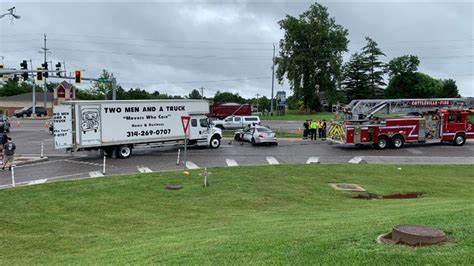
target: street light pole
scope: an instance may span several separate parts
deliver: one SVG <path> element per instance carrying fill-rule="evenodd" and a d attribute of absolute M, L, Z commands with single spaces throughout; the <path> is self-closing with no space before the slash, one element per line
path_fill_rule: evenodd
<path fill-rule="evenodd" d="M 274 97 L 274 76 L 275 58 L 275 43 L 273 43 L 273 49 L 272 66 L 272 80 L 271 97 L 271 102 L 270 115 L 273 115 L 273 111 Z"/>

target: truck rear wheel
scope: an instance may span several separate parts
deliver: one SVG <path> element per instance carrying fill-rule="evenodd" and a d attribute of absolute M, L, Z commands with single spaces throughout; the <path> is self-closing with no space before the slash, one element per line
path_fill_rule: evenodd
<path fill-rule="evenodd" d="M 402 136 L 398 135 L 397 135 L 393 137 L 392 136 L 391 143 L 392 148 L 397 149 L 401 148 L 404 144 L 404 140 Z"/>
<path fill-rule="evenodd" d="M 376 144 L 376 146 L 377 148 L 383 150 L 381 149 L 385 149 L 388 145 L 388 138 L 385 136 L 379 136 L 378 140 Z"/>
<path fill-rule="evenodd" d="M 127 145 L 123 145 L 118 148 L 117 153 L 118 157 L 123 159 L 128 158 L 132 155 L 132 147 Z"/>
<path fill-rule="evenodd" d="M 220 138 L 218 137 L 212 137 L 210 141 L 210 147 L 214 149 L 218 148 L 220 146 L 221 142 Z"/>
<path fill-rule="evenodd" d="M 465 134 L 457 134 L 454 139 L 453 144 L 456 146 L 461 146 L 465 144 L 466 140 L 465 136 L 463 135 Z"/>

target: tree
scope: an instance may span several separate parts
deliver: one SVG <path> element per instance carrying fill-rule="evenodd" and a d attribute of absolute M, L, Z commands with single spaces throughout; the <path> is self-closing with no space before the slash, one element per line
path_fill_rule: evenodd
<path fill-rule="evenodd" d="M 417 71 L 420 62 L 417 56 L 411 55 L 405 55 L 392 59 L 388 64 L 388 72 L 390 77 L 406 74 L 413 73 Z"/>
<path fill-rule="evenodd" d="M 392 77 L 389 82 L 389 84 L 385 92 L 387 98 L 435 98 L 440 96 L 442 89 L 443 85 L 443 81 L 433 78 L 426 74 L 418 72 L 413 73 L 406 73 Z"/>
<path fill-rule="evenodd" d="M 366 72 L 367 69 L 365 63 L 364 59 L 362 55 L 358 53 L 354 53 L 351 57 L 349 61 L 345 64 L 343 69 L 344 79 L 342 83 L 341 83 L 346 95 L 347 100 L 362 99 L 368 98 L 368 96 L 370 93 L 370 82 L 369 77 Z"/>
<path fill-rule="evenodd" d="M 278 56 L 275 60 L 277 67 L 276 74 L 280 84 L 286 76 L 297 100 L 302 98 L 304 107 L 314 110 L 320 107 L 318 91 L 324 92 L 331 96 L 336 89 L 338 81 L 340 81 L 342 58 L 342 53 L 347 51 L 348 39 L 347 40 L 348 32 L 343 26 L 336 24 L 335 19 L 330 17 L 326 7 L 315 2 L 308 10 L 301 14 L 298 18 L 288 15 L 278 23 L 285 32 L 284 38 L 280 42 L 281 49 Z"/>
<path fill-rule="evenodd" d="M 193 89 L 189 95 L 188 96 L 189 99 L 201 99 L 202 97 L 198 90 L 197 89 Z"/>
<path fill-rule="evenodd" d="M 460 95 L 455 81 L 451 79 L 448 79 L 443 81 L 443 84 L 440 95 L 437 97 L 448 98 L 453 98 L 460 97 Z"/>
<path fill-rule="evenodd" d="M 111 82 L 105 82 L 107 83 L 99 82 L 95 82 L 92 88 L 92 93 L 95 94 L 102 95 L 106 101 L 112 90 L 112 86 Z M 113 74 L 104 69 L 102 74 L 101 74 L 100 78 L 103 79 L 110 81 L 112 80 L 113 76 Z"/>
<path fill-rule="evenodd" d="M 367 44 L 362 49 L 362 53 L 361 53 L 364 63 L 364 67 L 366 67 L 366 74 L 370 90 L 368 95 L 363 98 L 370 98 L 374 99 L 382 97 L 383 95 L 384 86 L 386 86 L 384 79 L 385 69 L 384 71 L 385 66 L 384 63 L 379 60 L 379 56 L 386 56 L 378 47 L 376 42 L 370 38 L 366 37 Z"/>
<path fill-rule="evenodd" d="M 243 104 L 247 101 L 237 93 L 223 92 L 217 91 L 214 97 L 214 102 L 223 103 L 227 103 L 231 102 Z"/>

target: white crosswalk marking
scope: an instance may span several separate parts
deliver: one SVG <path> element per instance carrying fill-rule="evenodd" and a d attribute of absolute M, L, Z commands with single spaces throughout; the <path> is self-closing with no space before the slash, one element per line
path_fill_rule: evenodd
<path fill-rule="evenodd" d="M 194 169 L 198 169 L 201 168 L 194 163 L 190 161 L 187 161 L 186 164 L 187 169 L 192 169 L 190 170 Z"/>
<path fill-rule="evenodd" d="M 417 155 L 422 154 L 424 153 L 420 150 L 413 148 L 407 148 L 406 150 L 411 153 Z"/>
<path fill-rule="evenodd" d="M 357 156 L 348 161 L 348 163 L 355 164 L 359 164 L 366 163 L 366 162 L 363 157 L 359 156 Z"/>
<path fill-rule="evenodd" d="M 268 156 L 270 157 L 266 157 L 267 162 L 271 165 L 274 165 L 279 164 L 278 160 L 274 157 Z"/>
<path fill-rule="evenodd" d="M 153 172 L 150 168 L 142 166 L 137 166 L 138 171 L 141 173 L 149 173 Z"/>
<path fill-rule="evenodd" d="M 306 164 L 319 163 L 319 157 L 309 157 L 307 161 L 306 160 Z"/>
<path fill-rule="evenodd" d="M 238 164 L 235 160 L 231 159 L 226 159 L 227 166 L 231 167 L 238 166 Z"/>
<path fill-rule="evenodd" d="M 99 171 L 95 171 L 93 172 L 89 172 L 89 176 L 93 178 L 99 177 L 103 177 L 104 175 Z"/>
<path fill-rule="evenodd" d="M 46 183 L 47 181 L 47 179 L 37 179 L 39 180 L 35 180 L 28 182 L 28 185 L 32 185 Z"/>

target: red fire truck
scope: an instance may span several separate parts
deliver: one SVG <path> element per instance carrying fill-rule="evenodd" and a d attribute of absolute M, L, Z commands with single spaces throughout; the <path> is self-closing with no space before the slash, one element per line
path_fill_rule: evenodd
<path fill-rule="evenodd" d="M 449 142 L 458 146 L 464 145 L 467 139 L 474 139 L 474 109 L 470 109 L 465 100 L 461 98 L 451 99 L 410 99 L 388 100 L 364 100 L 352 103 L 352 110 L 353 118 L 343 121 L 332 121 L 328 128 L 328 136 L 331 141 L 343 144 L 367 145 L 371 144 L 380 149 L 384 149 L 390 146 L 396 149 L 400 148 L 406 143 Z M 387 116 L 376 116 L 382 110 L 387 110 Z M 401 116 L 402 112 L 409 113 Z M 400 115 L 392 115 L 396 112 Z"/>

